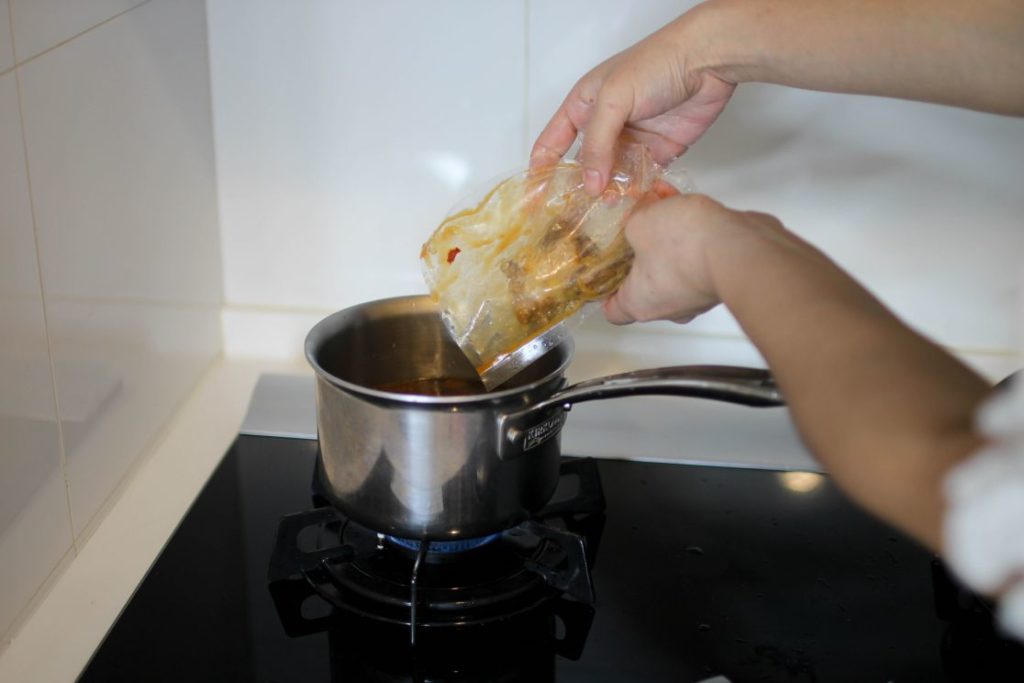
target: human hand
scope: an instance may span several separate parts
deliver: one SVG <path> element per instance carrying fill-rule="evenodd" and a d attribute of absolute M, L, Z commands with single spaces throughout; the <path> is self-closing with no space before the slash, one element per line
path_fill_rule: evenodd
<path fill-rule="evenodd" d="M 693 194 L 645 202 L 638 206 L 625 225 L 624 234 L 635 255 L 630 272 L 617 291 L 603 303 L 605 317 L 614 324 L 661 320 L 685 323 L 718 304 L 721 298 L 715 284 L 714 256 L 739 246 L 747 246 L 749 237 L 756 239 L 783 228 L 775 218 L 761 213 L 733 211 L 705 195 Z"/>
<path fill-rule="evenodd" d="M 609 59 L 582 77 L 575 85 L 538 138 L 531 153 L 531 166 L 540 166 L 557 162 L 568 150 L 580 131 L 584 133 L 580 158 L 585 168 L 584 178 L 586 191 L 595 197 L 607 184 L 614 157 L 614 144 L 623 128 L 627 127 L 650 148 L 656 161 L 665 164 L 680 155 L 701 136 L 720 114 L 733 92 L 735 84 L 722 79 L 706 68 L 701 39 L 690 37 L 688 13 L 630 48 Z"/>

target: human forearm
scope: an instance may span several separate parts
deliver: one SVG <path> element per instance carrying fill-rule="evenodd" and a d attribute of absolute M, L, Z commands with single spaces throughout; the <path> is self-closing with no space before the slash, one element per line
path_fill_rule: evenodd
<path fill-rule="evenodd" d="M 1003 114 L 1024 115 L 1024 91 L 1020 81 L 1024 68 L 1024 3 L 1007 0 L 846 0 L 711 0 L 684 16 L 675 29 L 680 54 L 702 62 L 693 66 L 707 69 L 728 82 L 768 82 L 815 90 L 879 95 L 949 104 Z M 693 42 L 706 46 L 706 55 L 688 48 Z"/>
<path fill-rule="evenodd" d="M 948 468 L 975 450 L 981 441 L 972 430 L 972 415 L 989 390 L 988 385 L 959 361 L 900 322 L 869 293 L 817 251 L 765 216 L 759 221 L 731 223 L 729 228 L 715 231 L 705 242 L 707 270 L 715 291 L 766 358 L 781 387 L 802 437 L 843 489 L 864 506 L 935 549 L 940 547 L 943 500 L 941 483 Z"/>

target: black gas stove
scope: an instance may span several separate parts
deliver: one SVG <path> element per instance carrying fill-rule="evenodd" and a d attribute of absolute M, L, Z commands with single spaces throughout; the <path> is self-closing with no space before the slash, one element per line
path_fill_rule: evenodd
<path fill-rule="evenodd" d="M 591 574 L 605 517 L 598 465 L 593 459 L 565 459 L 561 465 L 560 488 L 546 507 L 521 524 L 481 538 L 435 541 L 399 538 L 363 528 L 330 505 L 319 459 L 313 471 L 313 509 L 281 518 L 268 573 L 269 588 L 287 635 L 294 636 L 336 630 L 362 637 L 360 651 L 384 645 L 388 660 L 431 680 L 471 669 L 493 674 L 496 662 L 509 655 L 508 671 L 520 671 L 524 661 L 520 647 L 508 648 L 507 643 L 531 643 L 531 651 L 554 653 L 578 660 L 593 616 L 594 593 Z M 312 615 L 302 609 L 312 595 L 321 613 Z M 560 637 L 552 637 L 557 622 L 565 629 Z M 531 661 L 532 677 L 519 680 L 538 680 Z M 549 669 L 552 656 L 547 656 L 544 666 Z"/>
<path fill-rule="evenodd" d="M 825 478 L 815 474 L 565 457 L 561 484 L 549 507 L 519 526 L 482 539 L 433 545 L 383 535 L 348 520 L 318 494 L 316 441 L 241 435 L 210 479 L 82 675 L 81 681 L 578 681 L 679 682 L 724 677 L 731 681 L 891 681 L 994 680 L 1003 666 L 1022 671 L 1024 652 L 993 632 L 990 605 L 958 587 L 929 553 L 853 507 Z"/>

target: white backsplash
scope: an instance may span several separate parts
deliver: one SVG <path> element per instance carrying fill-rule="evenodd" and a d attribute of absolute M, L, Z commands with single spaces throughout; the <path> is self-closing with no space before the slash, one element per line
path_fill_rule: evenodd
<path fill-rule="evenodd" d="M 475 184 L 509 170 L 524 159 L 524 8 L 522 2 L 361 3 L 210 0 L 209 7 L 215 122 L 226 296 L 232 304 L 292 308 L 329 308 L 375 298 L 424 290 L 418 264 L 419 246 L 456 199 Z"/>
<path fill-rule="evenodd" d="M 210 26 L 227 312 L 225 322 L 228 348 L 263 353 L 253 325 L 260 312 L 303 311 L 305 318 L 373 298 L 424 291 L 417 260 L 419 247 L 448 210 L 466 192 L 526 163 L 528 148 L 575 80 L 592 66 L 659 27 L 688 6 L 666 0 L 473 3 L 392 2 L 386 5 L 311 2 L 295 7 L 269 1 L 210 0 Z M 1024 194 L 1017 190 L 1024 166 L 1024 121 L 933 105 L 744 85 L 711 131 L 682 160 L 699 188 L 733 207 L 773 212 L 794 231 L 825 250 L 912 324 L 952 348 L 1005 354 L 1016 348 L 1013 313 L 1018 255 L 1024 246 Z M 740 337 L 738 325 L 720 309 L 691 324 L 688 331 Z"/>
<path fill-rule="evenodd" d="M 63 471 L 47 337 L 33 231 L 28 180 L 25 167 L 15 75 L 11 72 L 0 78 L 0 266 L 0 388 L 4 398 L 0 401 L 0 635 L 6 630 L 62 556 L 71 550 L 72 536 Z"/>
<path fill-rule="evenodd" d="M 703 190 L 736 207 L 771 212 L 850 271 L 911 324 L 955 349 L 1016 349 L 1015 289 L 1024 245 L 1024 197 L 1015 187 L 1024 166 L 1024 121 L 928 104 L 787 90 L 761 85 L 742 87 L 720 121 L 687 157 Z M 725 331 L 728 323 L 711 318 L 703 329 Z"/>
<path fill-rule="evenodd" d="M 14 18 L 17 59 L 21 62 L 93 28 L 125 11 L 142 4 L 144 0 L 29 0 L 7 0 L 11 5 L 11 14 Z"/>
<path fill-rule="evenodd" d="M 8 46 L 17 45 L 17 67 L 0 78 L 0 319 L 0 455 L 0 648 L 39 588 L 61 560 L 87 540 L 112 494 L 220 352 L 222 290 L 204 4 L 202 0 L 70 2 L 59 0 L 4 2 L 0 27 L 0 72 Z"/>

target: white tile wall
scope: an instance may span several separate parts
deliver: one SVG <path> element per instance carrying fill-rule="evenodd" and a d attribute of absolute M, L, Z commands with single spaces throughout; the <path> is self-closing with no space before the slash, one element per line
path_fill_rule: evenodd
<path fill-rule="evenodd" d="M 704 189 L 729 204 L 773 213 L 848 269 L 909 322 L 941 342 L 959 348 L 1016 349 L 1016 287 L 1024 245 L 1024 199 L 1017 180 L 1024 171 L 1024 121 L 927 104 L 786 90 L 765 86 L 743 86 L 719 122 L 684 159 Z M 728 329 L 723 317 L 708 321 L 707 329 Z"/>
<path fill-rule="evenodd" d="M 10 25 L 9 0 L 0 0 L 0 73 L 9 70 L 14 64 L 14 54 L 11 29 Z"/>
<path fill-rule="evenodd" d="M 222 297 L 203 0 L 153 0 L 19 67 L 41 264 L 67 455 L 69 487 L 75 534 L 81 534 L 115 486 L 220 350 L 219 310 Z"/>
<path fill-rule="evenodd" d="M 22 91 L 45 286 L 48 296 L 68 298 L 220 303 L 220 275 L 203 5 L 201 0 L 178 2 L 164 0 L 147 4 L 22 67 Z"/>
<path fill-rule="evenodd" d="M 72 517 L 75 533 L 81 535 L 128 468 L 148 446 L 218 353 L 220 342 L 219 313 L 214 307 L 170 304 L 59 301 L 48 303 L 50 335 L 57 364 L 55 368 L 65 442 Z"/>
<path fill-rule="evenodd" d="M 460 195 L 469 188 L 525 163 L 523 2 L 437 2 L 341 3 L 325 0 L 289 4 L 268 0 L 209 0 L 209 16 L 226 297 L 231 304 L 327 309 L 383 296 L 425 291 L 417 260 L 421 244 Z"/>
<path fill-rule="evenodd" d="M 0 587 L 0 634 L 4 633 L 60 558 L 71 548 L 72 540 L 64 478 L 61 469 L 57 418 L 33 232 L 27 174 L 25 169 L 15 74 L 0 76 L 0 257 L 0 379 Z"/>
<path fill-rule="evenodd" d="M 89 0 L 85 2 L 78 0 L 8 0 L 12 5 L 12 11 L 18 62 L 25 60 L 146 1 L 142 0 Z"/>

